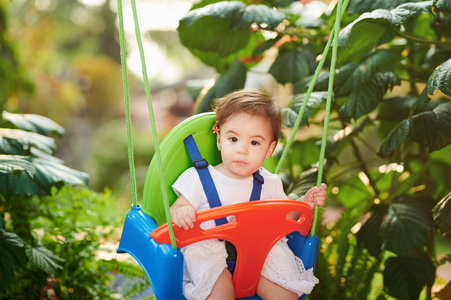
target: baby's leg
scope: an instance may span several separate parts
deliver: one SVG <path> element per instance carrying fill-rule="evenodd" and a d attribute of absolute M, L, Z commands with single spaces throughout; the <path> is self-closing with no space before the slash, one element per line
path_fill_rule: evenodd
<path fill-rule="evenodd" d="M 234 289 L 232 280 L 232 276 L 230 272 L 226 269 L 224 269 L 224 270 L 218 278 L 212 289 L 211 293 L 208 297 L 207 300 L 211 299 L 212 300 L 226 300 L 235 299 L 234 293 Z"/>
<path fill-rule="evenodd" d="M 296 294 L 271 281 L 262 276 L 261 275 L 258 283 L 256 292 L 258 296 L 264 300 L 271 299 L 298 300 L 299 298 Z"/>

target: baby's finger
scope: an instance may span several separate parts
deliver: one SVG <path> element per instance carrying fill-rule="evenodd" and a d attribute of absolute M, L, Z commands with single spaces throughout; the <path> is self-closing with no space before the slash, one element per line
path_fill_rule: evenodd
<path fill-rule="evenodd" d="M 192 209 L 191 209 L 188 211 L 189 217 L 192 222 L 195 222 L 196 220 L 196 212 L 194 208 Z"/>
<path fill-rule="evenodd" d="M 181 227 L 181 224 L 179 220 L 178 219 L 177 214 L 173 214 L 171 217 L 173 222 L 177 227 Z"/>
<path fill-rule="evenodd" d="M 180 221 L 181 227 L 186 230 L 187 230 L 191 227 L 189 223 L 186 218 L 181 218 Z"/>

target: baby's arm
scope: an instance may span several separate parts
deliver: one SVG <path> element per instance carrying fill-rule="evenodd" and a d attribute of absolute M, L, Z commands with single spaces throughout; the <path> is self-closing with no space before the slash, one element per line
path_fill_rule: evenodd
<path fill-rule="evenodd" d="M 305 202 L 305 203 L 309 204 L 312 209 L 313 209 L 315 205 L 318 205 L 320 209 L 325 204 L 326 200 L 326 191 L 327 185 L 323 183 L 318 187 L 313 187 L 309 189 L 305 195 L 300 197 L 297 201 Z M 293 211 L 288 214 L 287 218 L 297 220 L 300 216 L 299 212 L 297 212 Z"/>
<path fill-rule="evenodd" d="M 193 223 L 196 219 L 196 210 L 186 198 L 182 195 L 181 194 L 171 207 L 170 210 L 171 217 L 175 225 L 179 227 L 183 227 L 186 230 L 194 227 Z"/>

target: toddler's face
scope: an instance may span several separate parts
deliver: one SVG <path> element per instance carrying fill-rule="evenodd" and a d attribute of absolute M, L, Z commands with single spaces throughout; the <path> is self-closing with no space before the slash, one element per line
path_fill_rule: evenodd
<path fill-rule="evenodd" d="M 249 177 L 259 169 L 265 159 L 270 157 L 276 145 L 276 141 L 273 141 L 272 126 L 268 120 L 262 117 L 250 115 L 246 113 L 239 113 L 221 125 L 219 134 L 217 136 L 217 146 L 220 151 L 223 162 L 218 169 L 226 175 L 232 178 L 241 179 Z"/>

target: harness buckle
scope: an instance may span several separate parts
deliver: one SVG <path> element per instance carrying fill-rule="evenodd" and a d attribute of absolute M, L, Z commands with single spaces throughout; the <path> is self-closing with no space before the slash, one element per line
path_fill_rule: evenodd
<path fill-rule="evenodd" d="M 194 164 L 195 169 L 199 170 L 200 169 L 207 168 L 209 165 L 206 159 L 201 159 L 193 161 L 193 166 Z"/>
<path fill-rule="evenodd" d="M 254 180 L 255 180 L 261 184 L 264 184 L 264 177 L 258 173 L 256 172 L 252 174 L 254 175 L 253 176 Z"/>

